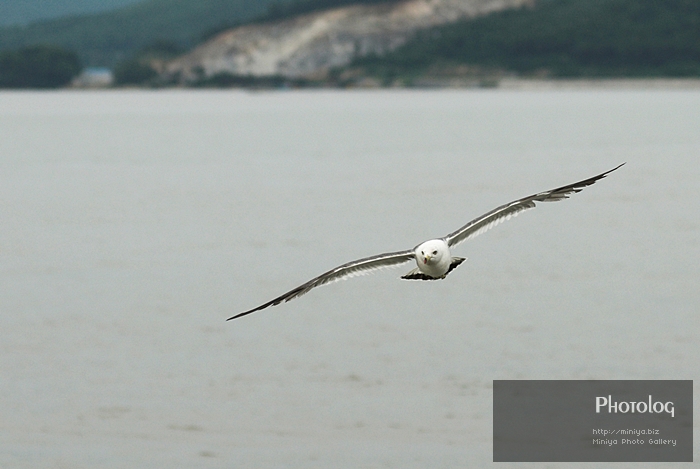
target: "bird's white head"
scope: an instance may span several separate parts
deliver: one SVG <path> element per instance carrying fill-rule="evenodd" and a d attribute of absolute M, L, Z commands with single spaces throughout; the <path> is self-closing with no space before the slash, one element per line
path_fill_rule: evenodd
<path fill-rule="evenodd" d="M 419 264 L 428 265 L 440 264 L 445 259 L 450 260 L 450 253 L 447 245 L 444 240 L 438 239 L 434 239 L 425 242 L 416 247 L 414 253 Z"/>

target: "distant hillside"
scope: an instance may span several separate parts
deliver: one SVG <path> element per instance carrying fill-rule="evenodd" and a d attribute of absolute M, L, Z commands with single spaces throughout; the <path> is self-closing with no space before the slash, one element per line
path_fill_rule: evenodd
<path fill-rule="evenodd" d="M 198 47 L 170 68 L 184 77 L 203 70 L 206 77 L 216 74 L 302 76 L 323 69 L 340 78 L 337 83 L 350 83 L 371 75 L 383 83 L 411 82 L 416 77 L 448 75 L 495 76 L 506 73 L 534 76 L 574 77 L 623 76 L 700 76 L 700 0 L 301 0 L 51 0 L 0 0 L 0 17 L 7 22 L 8 10 L 41 6 L 42 15 L 65 8 L 95 8 L 131 4 L 112 11 L 43 21 L 27 25 L 0 28 L 0 52 L 38 44 L 52 45 L 75 51 L 85 66 L 113 66 L 141 51 L 168 51 L 167 57 L 191 48 L 225 30 L 231 30 Z M 534 1 L 534 6 L 505 10 L 456 23 L 444 13 L 472 5 L 490 5 L 483 13 Z M 286 19 L 285 21 L 230 29 L 245 23 Z M 328 9 L 343 6 L 343 13 L 334 13 Z M 377 11 L 364 18 L 362 10 Z M 387 17 L 380 11 L 397 11 Z"/>
<path fill-rule="evenodd" d="M 32 22 L 54 18 L 108 11 L 131 4 L 137 3 L 144 0 L 53 0 L 49 1 L 43 0 L 1 0 L 0 5 L 0 26 L 13 25 L 25 25 Z"/>
<path fill-rule="evenodd" d="M 257 24 L 262 23 L 274 22 L 291 18 L 313 12 L 323 11 L 350 5 L 370 5 L 392 3 L 398 2 L 403 0 L 273 0 L 267 4 L 265 13 L 261 14 L 243 22 L 223 22 L 219 26 L 206 31 L 202 36 L 202 43 L 225 31 L 244 24 L 255 23 Z"/>
<path fill-rule="evenodd" d="M 539 0 L 534 8 L 504 11 L 472 20 L 426 30 L 391 54 L 357 60 L 351 67 L 382 78 L 385 82 L 400 76 L 407 77 L 441 73 L 447 70 L 460 70 L 464 73 L 485 74 L 506 71 L 526 75 L 565 77 L 664 76 L 700 76 L 700 0 Z"/>
<path fill-rule="evenodd" d="M 397 48 L 423 29 L 522 5 L 532 0 L 401 0 L 397 1 L 371 1 L 308 13 L 276 22 L 245 25 L 222 33 L 166 65 L 165 69 L 172 80 L 184 83 L 194 83 L 215 79 L 217 83 L 237 83 L 236 76 L 272 77 L 278 76 L 312 80 L 317 82 L 326 80 L 330 70 L 347 65 L 356 57 L 371 54 L 381 55 Z M 315 0 L 306 4 L 343 4 L 344 0 Z"/>
<path fill-rule="evenodd" d="M 140 49 L 157 42 L 171 42 L 186 48 L 198 43 L 205 32 L 226 25 L 238 24 L 265 14 L 272 3 L 284 3 L 279 0 L 147 0 L 142 2 L 110 12 L 50 20 L 31 24 L 25 27 L 12 27 L 0 28 L 0 50 L 17 48 L 33 44 L 51 44 L 74 50 L 85 65 L 96 65 L 111 66 Z"/>

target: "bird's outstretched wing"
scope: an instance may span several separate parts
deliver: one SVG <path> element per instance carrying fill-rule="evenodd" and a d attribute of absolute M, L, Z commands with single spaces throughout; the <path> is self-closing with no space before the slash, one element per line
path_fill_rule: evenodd
<path fill-rule="evenodd" d="M 415 256 L 413 250 L 407 250 L 389 253 L 386 253 L 365 258 L 346 263 L 331 270 L 303 284 L 276 298 L 253 309 L 240 313 L 229 318 L 227 320 L 235 319 L 266 308 L 272 306 L 288 301 L 301 296 L 316 287 L 350 277 L 367 274 L 379 269 L 397 266 L 413 260 Z"/>
<path fill-rule="evenodd" d="M 555 202 L 568 198 L 570 194 L 580 192 L 583 188 L 591 185 L 621 167 L 625 162 L 610 170 L 593 177 L 571 184 L 547 191 L 528 196 L 498 207 L 495 209 L 471 221 L 454 232 L 449 234 L 443 238 L 451 248 L 461 242 L 474 237 L 486 231 L 494 226 L 511 218 L 526 210 L 531 209 L 535 207 L 535 202 Z"/>

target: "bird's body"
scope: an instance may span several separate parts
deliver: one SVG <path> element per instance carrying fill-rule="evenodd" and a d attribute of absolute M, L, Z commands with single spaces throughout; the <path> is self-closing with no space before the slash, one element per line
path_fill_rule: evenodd
<path fill-rule="evenodd" d="M 397 266 L 413 260 L 418 266 L 400 278 L 410 280 L 436 280 L 445 278 L 448 274 L 467 259 L 459 257 L 452 257 L 450 249 L 460 243 L 484 232 L 496 225 L 513 217 L 526 210 L 534 208 L 536 202 L 554 202 L 566 199 L 571 193 L 575 193 L 603 178 L 624 164 L 585 180 L 522 198 L 499 207 L 476 218 L 447 236 L 426 241 L 409 250 L 381 254 L 357 260 L 341 265 L 258 307 L 232 316 L 229 320 L 244 316 L 259 310 L 291 300 L 304 294 L 313 288 L 339 280 L 372 272 L 379 269 Z"/>
<path fill-rule="evenodd" d="M 453 261 L 448 244 L 442 239 L 433 239 L 425 242 L 417 246 L 414 250 L 414 255 L 417 266 L 417 268 L 402 277 L 405 279 L 423 279 L 423 275 L 432 279 L 442 279 L 450 272 Z"/>

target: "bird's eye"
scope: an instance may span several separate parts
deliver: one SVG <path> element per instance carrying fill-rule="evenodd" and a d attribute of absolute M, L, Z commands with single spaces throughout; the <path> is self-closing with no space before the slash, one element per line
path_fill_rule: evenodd
<path fill-rule="evenodd" d="M 436 249 L 434 252 L 433 250 L 433 255 L 437 255 L 438 251 Z"/>
<path fill-rule="evenodd" d="M 424 255 L 424 251 L 421 251 L 421 254 Z"/>

